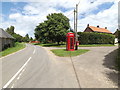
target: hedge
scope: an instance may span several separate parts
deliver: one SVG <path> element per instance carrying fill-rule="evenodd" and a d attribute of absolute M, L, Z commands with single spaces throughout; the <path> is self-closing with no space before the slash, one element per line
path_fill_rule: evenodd
<path fill-rule="evenodd" d="M 78 32 L 78 36 L 79 34 L 78 39 L 80 42 L 80 44 L 114 44 L 115 36 L 111 34 L 100 33 L 90 32 Z"/>

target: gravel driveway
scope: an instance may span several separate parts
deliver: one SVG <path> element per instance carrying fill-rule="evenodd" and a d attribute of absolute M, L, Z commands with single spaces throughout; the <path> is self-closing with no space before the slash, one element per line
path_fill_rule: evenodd
<path fill-rule="evenodd" d="M 84 54 L 74 57 L 72 57 L 72 60 L 74 64 L 77 74 L 81 88 L 118 88 L 118 72 L 116 71 L 114 65 L 116 64 L 114 63 L 116 52 L 117 46 L 114 46 L 110 47 L 80 47 L 80 49 L 89 49 L 90 51 Z M 64 65 L 66 65 L 66 66 L 71 64 L 71 58 L 69 57 L 59 57 L 54 55 L 50 50 L 52 49 L 56 49 L 58 48 L 50 47 L 42 47 L 47 50 L 48 54 L 55 60 L 53 61 L 60 63 L 60 66 L 64 68 Z"/>

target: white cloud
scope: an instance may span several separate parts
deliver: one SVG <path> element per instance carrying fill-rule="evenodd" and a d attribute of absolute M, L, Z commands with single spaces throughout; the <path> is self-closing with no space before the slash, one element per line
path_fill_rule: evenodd
<path fill-rule="evenodd" d="M 45 0 L 34 0 L 36 1 L 30 0 L 26 0 L 29 1 L 27 5 L 23 7 L 23 9 L 22 13 L 19 12 L 10 14 L 9 17 L 10 20 L 6 21 L 3 20 L 1 28 L 2 26 L 4 29 L 11 25 L 15 26 L 15 32 L 20 34 L 24 36 L 24 35 L 28 33 L 33 37 L 34 29 L 39 23 L 44 21 L 45 19 L 46 21 L 46 16 L 51 13 L 60 13 L 58 12 L 64 13 L 64 15 L 68 16 L 71 21 L 70 22 L 72 29 L 73 27 L 73 9 L 69 9 L 71 8 L 75 8 L 76 3 L 80 2 L 79 1 L 79 0 Z M 110 31 L 113 32 L 114 32 L 117 27 L 117 22 L 118 18 L 117 16 L 118 14 L 117 9 L 118 9 L 117 5 L 117 1 L 113 0 L 81 0 L 81 1 L 79 5 L 79 12 L 81 16 L 81 13 L 87 13 L 87 17 L 78 20 L 78 31 L 83 31 L 86 27 L 87 24 L 89 23 L 89 24 L 94 26 L 99 25 L 102 27 L 106 27 L 107 26 Z M 96 7 L 106 2 L 114 2 L 114 4 L 111 8 L 98 13 L 99 14 L 88 14 L 92 11 L 98 8 Z M 70 10 L 64 12 L 55 8 L 59 6 L 60 6 Z M 15 2 L 20 2 L 17 0 L 15 0 Z M 14 2 L 14 0 L 11 0 L 11 2 Z M 22 0 L 21 0 L 21 1 L 25 2 Z M 36 2 L 38 3 L 33 3 Z"/>
<path fill-rule="evenodd" d="M 22 17 L 23 16 L 19 13 L 16 13 L 9 15 L 9 18 L 12 19 L 18 19 Z"/>
<path fill-rule="evenodd" d="M 88 15 L 86 18 L 79 20 L 79 22 L 81 27 L 79 27 L 82 32 L 85 28 L 87 24 L 89 24 L 93 26 L 101 25 L 99 26 L 101 27 L 105 28 L 103 27 L 108 27 L 109 30 L 114 33 L 115 31 L 118 27 L 118 3 L 116 2 L 114 2 L 114 4 L 111 8 L 98 13 L 99 14 L 94 15 L 96 14 L 92 15 Z"/>

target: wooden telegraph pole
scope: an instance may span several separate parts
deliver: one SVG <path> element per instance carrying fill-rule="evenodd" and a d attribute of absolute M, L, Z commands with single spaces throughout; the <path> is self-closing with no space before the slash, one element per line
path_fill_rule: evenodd
<path fill-rule="evenodd" d="M 76 27 L 76 28 L 74 28 L 75 30 L 75 50 L 78 50 L 78 47 L 76 42 L 78 41 L 77 28 L 77 23 L 78 17 L 78 4 L 76 4 L 76 12 L 75 10 L 76 14 L 76 26 L 73 26 Z M 75 21 L 74 20 L 74 22 L 75 22 Z M 75 24 L 74 23 L 74 25 L 75 25 Z"/>
<path fill-rule="evenodd" d="M 75 25 L 76 22 L 76 18 L 75 20 L 76 16 L 76 12 L 74 8 L 74 32 L 76 32 L 76 23 Z"/>

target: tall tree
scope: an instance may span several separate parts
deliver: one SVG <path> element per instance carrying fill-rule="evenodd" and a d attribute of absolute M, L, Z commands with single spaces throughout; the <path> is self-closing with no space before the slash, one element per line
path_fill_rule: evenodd
<path fill-rule="evenodd" d="M 33 41 L 33 39 L 34 38 L 30 37 L 30 41 Z"/>
<path fill-rule="evenodd" d="M 7 28 L 6 31 L 7 32 L 15 38 L 15 42 L 22 42 L 23 41 L 23 37 L 20 35 L 14 32 L 15 27 L 13 26 L 11 26 Z"/>
<path fill-rule="evenodd" d="M 7 28 L 6 31 L 7 32 L 12 35 L 15 33 L 14 30 L 15 29 L 14 26 L 10 26 L 10 28 Z"/>
<path fill-rule="evenodd" d="M 24 38 L 25 43 L 26 42 L 29 42 L 29 35 L 27 33 Z"/>
<path fill-rule="evenodd" d="M 70 28 L 69 21 L 69 19 L 61 13 L 51 13 L 53 14 L 49 14 L 47 17 L 47 20 L 42 23 L 39 24 L 35 29 L 35 35 L 36 39 L 41 40 L 46 40 L 44 41 L 49 40 L 54 42 L 58 42 L 58 45 L 60 41 L 65 41 L 65 38 L 66 34 Z"/>

